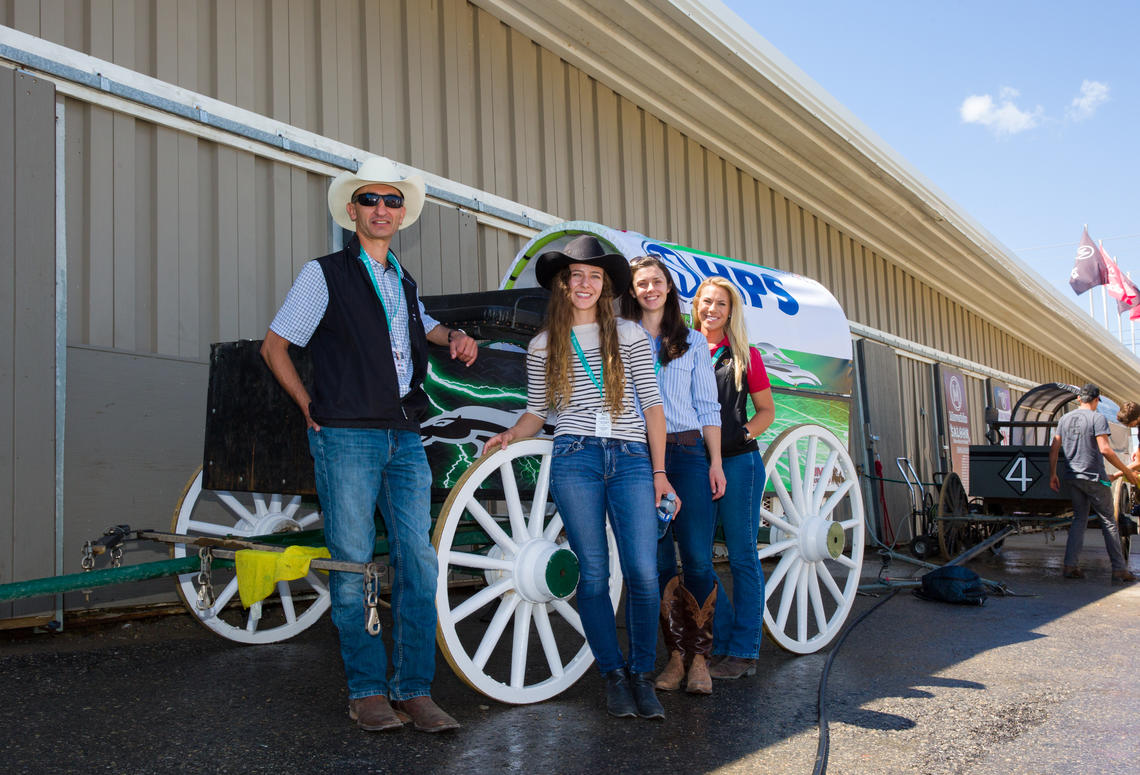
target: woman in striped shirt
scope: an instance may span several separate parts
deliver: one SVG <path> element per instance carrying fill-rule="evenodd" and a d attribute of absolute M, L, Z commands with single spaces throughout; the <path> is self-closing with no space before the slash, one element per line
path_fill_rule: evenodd
<path fill-rule="evenodd" d="M 659 595 L 657 580 L 655 505 L 665 493 L 675 493 L 665 474 L 665 420 L 648 340 L 640 326 L 614 316 L 613 297 L 624 293 L 630 282 L 629 265 L 621 255 L 608 253 L 596 236 L 582 234 L 561 249 L 541 254 L 535 263 L 537 282 L 552 291 L 544 329 L 529 344 L 527 357 L 528 391 L 527 409 L 513 427 L 487 440 L 484 452 L 539 433 L 551 408 L 557 413 L 550 479 L 551 493 L 562 518 L 569 544 L 579 561 L 578 608 L 586 638 L 605 680 L 608 713 L 620 717 L 664 718 L 664 711 L 653 689 Z M 618 548 L 620 564 L 628 587 L 627 616 L 629 639 L 628 665 L 618 643 L 614 611 L 610 600 L 606 524 L 607 511 Z M 636 410 L 639 401 L 645 419 Z"/>
<path fill-rule="evenodd" d="M 688 667 L 687 692 L 710 695 L 713 688 L 707 665 L 713 643 L 713 613 L 715 608 L 717 581 L 712 561 L 716 512 L 714 501 L 725 492 L 720 440 L 720 407 L 711 360 L 707 357 L 704 336 L 687 326 L 681 313 L 679 297 L 668 268 L 655 256 L 644 256 L 631 261 L 632 287 L 621 299 L 621 316 L 639 322 L 647 333 L 655 355 L 654 366 L 664 405 L 667 428 L 665 470 L 686 504 L 684 514 L 674 519 L 658 545 L 658 571 L 661 590 L 660 623 L 670 660 L 655 682 L 659 690 L 678 690 Z M 677 553 L 673 540 L 679 548 L 684 577 L 677 576 Z"/>

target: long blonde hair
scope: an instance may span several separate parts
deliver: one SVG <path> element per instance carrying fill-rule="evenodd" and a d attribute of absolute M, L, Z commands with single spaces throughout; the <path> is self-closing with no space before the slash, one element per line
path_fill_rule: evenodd
<path fill-rule="evenodd" d="M 566 267 L 559 271 L 553 282 L 544 330 L 547 334 L 545 373 L 546 393 L 551 406 L 557 410 L 569 403 L 572 395 L 571 375 L 572 371 L 571 352 L 572 307 L 568 283 L 570 268 Z M 599 342 L 603 374 L 604 404 L 611 416 L 615 418 L 624 410 L 625 370 L 621 360 L 617 331 L 617 319 L 614 314 L 612 284 L 608 275 L 604 273 L 601 294 L 596 304 L 595 319 L 599 329 Z"/>
<path fill-rule="evenodd" d="M 743 299 L 739 292 L 731 282 L 721 276 L 712 276 L 703 281 L 698 287 L 693 297 L 692 306 L 692 320 L 695 329 L 703 333 L 702 322 L 698 308 L 698 302 L 704 290 L 711 285 L 726 290 L 730 301 L 730 310 L 725 327 L 731 351 L 736 389 L 741 390 L 744 386 L 744 379 L 749 365 L 750 347 L 743 311 Z"/>

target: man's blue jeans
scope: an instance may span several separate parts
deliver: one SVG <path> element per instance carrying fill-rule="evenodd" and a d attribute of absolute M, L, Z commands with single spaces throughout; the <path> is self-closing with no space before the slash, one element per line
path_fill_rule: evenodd
<path fill-rule="evenodd" d="M 410 431 L 322 427 L 321 431 L 308 431 L 318 494 L 323 512 L 326 543 L 333 559 L 363 563 L 372 561 L 376 533 L 374 513 L 378 507 L 384 519 L 390 548 L 389 564 L 392 573 L 393 645 L 393 675 L 390 682 L 387 677 L 387 655 L 382 635 L 374 636 L 367 634 L 361 573 L 330 572 L 332 618 L 338 630 L 350 700 L 380 694 L 398 701 L 429 694 L 435 667 L 435 597 L 438 562 L 429 540 L 431 475 L 419 434 Z"/>
<path fill-rule="evenodd" d="M 627 615 L 631 671 L 648 673 L 654 669 L 659 605 L 656 560 L 656 524 L 652 472 L 646 443 L 588 436 L 560 435 L 554 440 L 551 470 L 551 493 L 562 518 L 569 543 L 578 558 L 580 577 L 575 598 L 587 641 L 603 674 L 626 666 L 616 634 L 615 614 L 609 595 L 609 555 L 605 528 L 607 511 L 617 544 L 620 564 L 628 590 Z"/>
<path fill-rule="evenodd" d="M 723 458 L 723 467 L 727 482 L 725 495 L 715 502 L 719 521 L 723 528 L 733 582 L 731 598 L 718 596 L 714 619 L 714 640 L 713 653 L 749 659 L 757 658 L 761 639 L 764 596 L 764 579 L 758 556 L 757 542 L 763 493 L 765 484 L 765 469 L 759 451 Z"/>
<path fill-rule="evenodd" d="M 715 586 L 717 581 L 712 562 L 712 553 L 716 514 L 715 503 L 712 499 L 709 478 L 709 466 L 703 442 L 699 441 L 694 445 L 667 444 L 665 469 L 669 480 L 681 501 L 681 510 L 658 545 L 658 570 L 660 592 L 676 573 L 676 556 L 673 539 L 680 551 L 685 586 L 694 596 L 699 604 L 703 603 Z"/>
<path fill-rule="evenodd" d="M 1097 515 L 1109 557 L 1112 570 L 1127 570 L 1127 564 L 1122 552 L 1120 536 L 1114 516 L 1110 487 L 1099 482 L 1072 478 L 1069 482 L 1072 503 L 1074 508 L 1074 517 L 1068 533 L 1064 558 L 1064 565 L 1068 567 L 1077 567 L 1083 546 L 1090 509 Z"/>

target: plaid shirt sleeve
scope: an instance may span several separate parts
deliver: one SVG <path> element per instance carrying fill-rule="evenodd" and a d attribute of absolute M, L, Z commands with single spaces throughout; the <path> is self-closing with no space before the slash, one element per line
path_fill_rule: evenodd
<path fill-rule="evenodd" d="M 329 300 L 326 280 L 318 262 L 314 260 L 305 264 L 287 295 L 285 300 L 270 325 L 270 330 L 292 343 L 301 347 L 306 346 L 326 312 Z"/>

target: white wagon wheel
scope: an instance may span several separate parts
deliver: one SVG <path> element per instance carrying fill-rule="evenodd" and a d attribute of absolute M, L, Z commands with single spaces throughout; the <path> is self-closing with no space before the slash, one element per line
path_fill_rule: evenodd
<path fill-rule="evenodd" d="M 762 518 L 771 528 L 770 543 L 759 551 L 760 560 L 779 558 L 775 568 L 766 579 L 764 625 L 770 636 L 784 649 L 799 654 L 813 653 L 826 646 L 841 629 L 850 610 L 859 584 L 864 545 L 864 511 L 857 473 L 844 444 L 827 428 L 809 424 L 792 427 L 780 434 L 765 452 L 765 469 L 775 492 L 771 510 L 762 508 Z"/>
<path fill-rule="evenodd" d="M 247 644 L 270 643 L 285 640 L 303 631 L 316 622 L 330 606 L 327 577 L 314 570 L 296 581 L 279 581 L 271 597 L 244 610 L 236 598 L 238 589 L 235 571 L 214 568 L 212 584 L 216 598 L 212 606 L 205 610 L 198 609 L 196 572 L 179 575 L 177 582 L 178 592 L 192 615 L 204 626 L 227 639 Z M 243 537 L 316 529 L 322 525 L 321 512 L 301 506 L 301 496 L 202 490 L 203 475 L 200 467 L 187 485 L 173 515 L 172 532 L 186 536 Z M 198 553 L 192 545 L 174 544 L 171 553 L 176 558 Z"/>
<path fill-rule="evenodd" d="M 515 705 L 542 701 L 561 693 L 579 679 L 594 662 L 577 611 L 570 602 L 578 581 L 578 560 L 566 544 L 561 519 L 548 496 L 553 443 L 547 439 L 525 439 L 477 460 L 454 485 L 437 519 L 433 539 L 440 560 L 437 589 L 438 645 L 454 671 L 471 687 L 496 700 Z M 616 610 L 623 583 L 615 539 L 607 526 L 610 566 L 610 598 Z M 448 588 L 461 574 L 475 579 L 483 586 L 468 596 L 464 587 Z M 487 483 L 496 491 L 479 490 Z"/>

